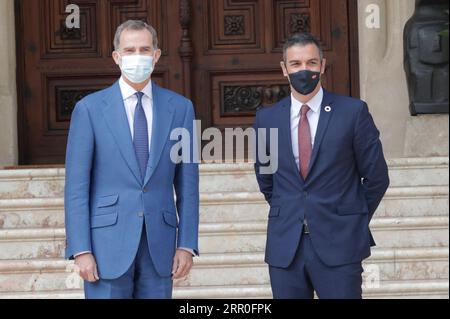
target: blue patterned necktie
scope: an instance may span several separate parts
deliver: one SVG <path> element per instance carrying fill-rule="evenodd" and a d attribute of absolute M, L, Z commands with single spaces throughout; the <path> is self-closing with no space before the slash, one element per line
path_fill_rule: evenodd
<path fill-rule="evenodd" d="M 145 93 L 139 92 L 136 93 L 137 99 L 137 103 L 134 116 L 134 138 L 133 143 L 141 174 L 142 181 L 145 179 L 146 169 L 149 157 L 148 125 L 147 120 L 142 104 L 142 98 Z"/>

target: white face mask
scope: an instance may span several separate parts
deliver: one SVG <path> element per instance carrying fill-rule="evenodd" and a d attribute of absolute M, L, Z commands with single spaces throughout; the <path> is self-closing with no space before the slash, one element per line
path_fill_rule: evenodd
<path fill-rule="evenodd" d="M 153 64 L 154 56 L 138 55 L 127 55 L 125 56 L 121 56 L 120 67 L 123 75 L 129 80 L 134 83 L 141 83 L 149 79 L 154 69 Z"/>

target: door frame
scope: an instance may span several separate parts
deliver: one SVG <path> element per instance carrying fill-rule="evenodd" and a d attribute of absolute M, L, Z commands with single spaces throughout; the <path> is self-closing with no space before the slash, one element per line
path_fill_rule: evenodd
<path fill-rule="evenodd" d="M 26 130 L 24 104 L 24 97 L 26 94 L 25 67 L 24 53 L 25 48 L 23 36 L 23 18 L 21 14 L 22 10 L 21 9 L 22 4 L 20 0 L 14 0 L 15 27 L 16 47 L 16 76 L 17 98 L 17 118 L 18 140 L 18 165 L 24 165 L 29 164 L 25 162 L 27 158 L 28 142 L 26 136 Z"/>
<path fill-rule="evenodd" d="M 358 8 L 358 0 L 347 0 L 348 2 L 349 38 L 349 48 L 350 86 L 351 84 L 350 90 L 352 97 L 356 98 L 360 98 L 360 70 L 359 65 L 360 61 L 359 56 L 359 47 Z"/>

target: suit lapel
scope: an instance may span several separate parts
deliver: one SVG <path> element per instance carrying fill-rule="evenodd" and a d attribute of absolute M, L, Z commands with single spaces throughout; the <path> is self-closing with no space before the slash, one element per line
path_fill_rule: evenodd
<path fill-rule="evenodd" d="M 302 177 L 301 177 L 299 168 L 295 161 L 295 157 L 293 153 L 292 145 L 291 128 L 291 100 L 290 98 L 286 100 L 286 103 L 282 106 L 281 119 L 281 126 L 280 124 L 282 135 L 280 140 L 282 145 L 286 145 L 287 148 L 288 160 L 292 170 L 296 172 L 297 177 L 301 184 L 305 183 Z M 281 141 L 288 141 L 286 144 Z"/>
<path fill-rule="evenodd" d="M 169 102 L 170 98 L 153 82 L 152 86 L 153 100 L 153 111 L 152 134 L 150 151 L 146 174 L 144 181 L 144 185 L 146 185 L 152 176 L 160 158 L 163 148 L 167 141 L 172 124 L 174 112 L 173 105 Z"/>
<path fill-rule="evenodd" d="M 308 175 L 307 180 L 311 173 L 314 165 L 317 159 L 318 154 L 323 138 L 328 127 L 329 122 L 333 114 L 332 99 L 332 95 L 328 91 L 324 90 L 324 96 L 321 107 L 321 111 L 317 129 L 316 133 L 315 140 L 308 171 Z"/>
<path fill-rule="evenodd" d="M 104 98 L 107 106 L 103 111 L 103 114 L 107 125 L 117 144 L 121 154 L 135 177 L 141 183 L 141 176 L 132 141 L 131 134 L 120 88 L 118 81 L 110 88 L 111 94 Z"/>

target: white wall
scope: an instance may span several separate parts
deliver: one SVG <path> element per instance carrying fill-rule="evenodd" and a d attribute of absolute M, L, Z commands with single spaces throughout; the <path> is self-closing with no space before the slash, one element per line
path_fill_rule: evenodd
<path fill-rule="evenodd" d="M 0 166 L 17 164 L 18 160 L 17 117 L 16 75 L 15 29 L 14 20 L 14 0 L 0 0 L 0 61 L 1 65 L 0 78 Z"/>

